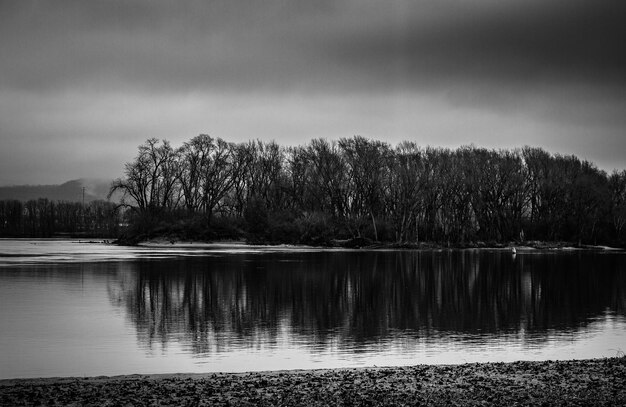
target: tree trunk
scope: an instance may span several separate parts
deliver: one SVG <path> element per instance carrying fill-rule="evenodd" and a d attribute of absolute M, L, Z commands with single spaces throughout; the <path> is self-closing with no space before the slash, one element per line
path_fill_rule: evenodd
<path fill-rule="evenodd" d="M 374 215 L 372 210 L 370 210 L 374 232 L 375 241 L 377 241 L 379 240 L 378 237 L 377 229 L 375 220 Z"/>

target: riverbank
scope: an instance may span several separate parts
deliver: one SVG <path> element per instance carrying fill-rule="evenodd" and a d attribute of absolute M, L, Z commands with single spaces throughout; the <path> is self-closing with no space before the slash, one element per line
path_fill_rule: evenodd
<path fill-rule="evenodd" d="M 218 246 L 223 247 L 227 246 L 248 247 L 304 247 L 326 249 L 355 249 L 378 250 L 434 250 L 457 249 L 496 249 L 529 251 L 536 250 L 573 250 L 616 251 L 625 250 L 624 248 L 601 245 L 587 245 L 561 241 L 532 241 L 500 243 L 496 242 L 473 242 L 465 244 L 444 244 L 433 242 L 407 243 L 375 242 L 369 239 L 361 238 L 342 240 L 332 240 L 324 244 L 315 245 L 307 244 L 283 244 L 263 242 L 252 242 L 244 239 L 234 240 L 213 240 L 209 241 L 199 240 L 187 240 L 174 237 L 156 236 L 158 237 L 144 238 L 130 241 L 125 239 L 95 241 L 91 243 L 110 243 L 122 246 L 150 246 L 154 247 L 175 245 L 196 247 L 203 246 L 209 247 Z"/>
<path fill-rule="evenodd" d="M 0 380 L 0 405 L 30 406 L 41 405 L 77 405 L 84 406 L 131 405 L 136 406 L 159 405 L 221 406 L 230 405 L 254 406 L 289 405 L 353 405 L 384 406 L 388 405 L 469 406 L 496 405 L 553 405 L 598 406 L 626 405 L 626 357 L 588 360 L 471 364 L 455 365 L 422 365 L 406 367 L 238 373 L 147 375 L 83 378 L 56 378 Z"/>

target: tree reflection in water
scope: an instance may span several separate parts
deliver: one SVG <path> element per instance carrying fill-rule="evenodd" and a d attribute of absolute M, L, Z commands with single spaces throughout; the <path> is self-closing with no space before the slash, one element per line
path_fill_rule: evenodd
<path fill-rule="evenodd" d="M 622 317 L 626 315 L 626 264 L 624 256 L 587 252 L 561 253 L 525 253 L 514 257 L 503 251 L 456 250 L 435 252 L 381 251 L 234 254 L 136 262 L 134 271 L 115 283 L 120 285 L 109 291 L 112 300 L 125 308 L 137 330 L 141 342 L 148 347 L 158 341 L 165 347 L 170 340 L 181 341 L 195 353 L 225 351 L 232 347 L 276 346 L 284 333 L 310 347 L 323 349 L 328 343 L 358 349 L 356 345 L 386 340 L 400 332 L 421 337 L 448 335 L 464 336 L 525 335 L 528 340 L 542 341 L 550 331 L 573 332 L 608 313 Z"/>

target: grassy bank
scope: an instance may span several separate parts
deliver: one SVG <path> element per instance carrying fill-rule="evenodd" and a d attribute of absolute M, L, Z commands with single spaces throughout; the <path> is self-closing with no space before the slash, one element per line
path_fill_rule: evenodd
<path fill-rule="evenodd" d="M 248 406 L 265 405 L 320 405 L 369 406 L 398 405 L 423 406 L 546 405 L 599 406 L 626 405 L 626 357 L 592 360 L 500 363 L 472 364 L 445 366 L 420 365 L 409 367 L 320 370 L 302 371 L 260 372 L 238 374 L 220 373 L 200 375 L 142 375 L 88 378 L 60 378 L 5 380 L 0 381 L 0 405 L 79 405 L 83 406 L 120 405 L 144 406 L 149 405 L 213 406 L 238 405 Z"/>

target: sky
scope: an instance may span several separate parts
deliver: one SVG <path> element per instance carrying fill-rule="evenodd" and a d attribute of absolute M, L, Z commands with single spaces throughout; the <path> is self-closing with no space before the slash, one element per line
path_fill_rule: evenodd
<path fill-rule="evenodd" d="M 155 0 L 0 0 L 0 185 L 55 184 L 78 178 L 115 178 L 123 175 L 124 164 L 135 157 L 139 145 L 149 138 L 168 139 L 175 147 L 203 132 L 235 143 L 256 139 L 300 146 L 315 138 L 337 139 L 358 135 L 395 144 L 407 140 L 426 146 L 455 148 L 468 144 L 489 148 L 541 147 L 552 153 L 574 154 L 607 171 L 626 169 L 626 4 L 624 0 L 253 0 L 173 1 Z"/>

